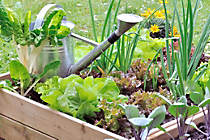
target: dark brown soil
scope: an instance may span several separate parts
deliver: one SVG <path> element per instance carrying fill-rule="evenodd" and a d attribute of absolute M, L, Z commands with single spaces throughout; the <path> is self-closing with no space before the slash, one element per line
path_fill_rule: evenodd
<path fill-rule="evenodd" d="M 194 130 L 188 132 L 188 134 L 191 136 L 187 139 L 196 140 L 202 140 L 206 139 L 206 136 L 200 132 L 199 133 L 196 129 L 192 129 Z M 201 131 L 206 132 L 207 128 L 206 130 L 206 127 L 204 123 L 199 123 L 197 126 Z"/>
<path fill-rule="evenodd" d="M 187 133 L 190 135 L 187 139 L 188 140 L 206 140 L 207 137 L 202 133 L 198 131 L 195 129 L 192 130 Z M 207 131 L 205 124 L 203 123 L 199 123 L 197 126 L 200 130 L 206 133 L 206 129 Z M 179 140 L 178 136 L 176 139 L 175 137 L 175 140 Z"/>
<path fill-rule="evenodd" d="M 47 103 L 40 99 L 41 94 L 39 94 L 33 90 L 32 90 L 25 96 L 28 98 L 42 104 L 47 105 Z"/>

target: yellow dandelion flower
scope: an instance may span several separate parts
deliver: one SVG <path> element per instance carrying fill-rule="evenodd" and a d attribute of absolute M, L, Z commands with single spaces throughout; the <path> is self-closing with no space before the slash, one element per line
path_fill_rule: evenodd
<path fill-rule="evenodd" d="M 173 33 L 178 33 L 178 31 L 176 27 L 174 25 L 173 27 Z"/>
<path fill-rule="evenodd" d="M 156 18 L 163 18 L 164 16 L 161 11 L 156 11 L 154 14 Z"/>
<path fill-rule="evenodd" d="M 160 11 L 164 14 L 165 12 L 165 10 Z M 167 12 L 168 13 L 170 13 L 168 9 Z"/>
<path fill-rule="evenodd" d="M 151 15 L 150 14 L 148 11 L 145 12 L 140 15 L 143 16 L 147 18 Z"/>
<path fill-rule="evenodd" d="M 163 4 L 163 0 L 159 0 L 159 3 Z M 165 0 L 165 3 L 170 3 L 166 0 Z"/>
<path fill-rule="evenodd" d="M 148 8 L 147 11 L 151 14 L 155 11 L 155 7 L 152 11 L 151 8 Z"/>
<path fill-rule="evenodd" d="M 152 33 L 160 32 L 159 31 L 159 25 L 158 27 L 155 23 L 153 26 L 152 24 L 150 29 Z"/>
<path fill-rule="evenodd" d="M 175 37 L 180 37 L 180 34 L 178 33 L 173 36 Z"/>
<path fill-rule="evenodd" d="M 180 37 L 180 34 L 179 34 L 177 29 L 174 25 L 173 28 L 173 37 Z M 172 33 L 170 31 L 169 36 L 172 36 Z"/>

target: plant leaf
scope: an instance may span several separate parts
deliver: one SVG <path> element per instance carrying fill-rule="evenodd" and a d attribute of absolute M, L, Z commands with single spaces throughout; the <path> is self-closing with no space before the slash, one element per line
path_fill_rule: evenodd
<path fill-rule="evenodd" d="M 181 96 L 179 100 L 177 101 L 183 103 L 185 104 L 183 105 L 187 105 L 187 101 L 186 96 Z"/>
<path fill-rule="evenodd" d="M 137 118 L 133 118 L 127 119 L 134 125 L 141 126 L 145 126 L 149 124 L 153 119 L 149 118 L 145 118 L 135 117 Z"/>
<path fill-rule="evenodd" d="M 195 105 L 187 107 L 188 111 L 187 117 L 188 116 L 189 116 L 193 115 L 199 111 L 199 107 Z"/>
<path fill-rule="evenodd" d="M 19 80 L 22 82 L 23 82 L 24 89 L 28 87 L 29 83 L 29 77 L 30 79 L 29 74 L 29 73 L 25 67 L 18 61 L 16 60 L 12 60 L 10 63 L 10 75 L 12 79 Z"/>
<path fill-rule="evenodd" d="M 164 96 L 160 94 L 155 94 L 160 97 L 166 102 L 170 105 L 172 105 L 172 103 Z"/>
<path fill-rule="evenodd" d="M 68 36 L 70 32 L 70 29 L 69 28 L 65 26 L 61 26 L 59 30 L 58 29 L 57 38 L 59 39 L 63 39 L 63 38 Z"/>
<path fill-rule="evenodd" d="M 168 133 L 165 128 L 164 128 L 160 125 L 158 125 L 157 128 L 165 133 Z"/>
<path fill-rule="evenodd" d="M 190 95 L 190 99 L 196 104 L 200 104 L 204 99 L 203 93 L 196 92 L 192 92 Z"/>
<path fill-rule="evenodd" d="M 178 102 L 176 103 L 175 103 L 169 107 L 168 111 L 175 117 L 177 117 L 179 116 L 180 112 L 177 110 L 182 107 L 183 108 L 185 109 L 183 109 L 184 111 L 184 112 L 181 113 L 184 114 L 185 110 L 186 110 L 186 105 L 184 103 Z M 178 114 L 177 112 L 178 111 Z M 177 115 L 178 115 L 178 116 L 177 116 Z"/>
<path fill-rule="evenodd" d="M 30 34 L 29 27 L 31 23 L 31 11 L 28 11 L 28 12 L 25 17 L 24 22 L 24 37 L 27 38 Z"/>
<path fill-rule="evenodd" d="M 210 98 L 206 98 L 208 99 L 204 99 L 198 106 L 199 107 L 204 107 L 209 104 L 210 104 Z"/>
<path fill-rule="evenodd" d="M 196 129 L 197 129 L 197 125 L 189 119 L 188 118 L 185 122 L 186 124 L 191 126 Z"/>
<path fill-rule="evenodd" d="M 98 112 L 101 110 L 98 108 L 94 107 L 91 103 L 87 102 L 83 102 L 80 106 L 78 110 L 77 109 L 76 117 L 81 117 L 82 116 L 83 118 L 84 115 L 93 116 L 96 114 L 93 112 Z"/>
<path fill-rule="evenodd" d="M 166 110 L 165 106 L 160 106 L 162 107 L 158 107 L 153 110 L 149 115 L 148 118 L 153 118 L 153 122 L 151 126 L 150 127 L 150 128 L 154 128 L 162 123 L 165 118 Z"/>
<path fill-rule="evenodd" d="M 60 61 L 55 61 L 53 62 L 52 62 L 48 64 L 44 67 L 44 71 L 38 76 L 40 79 L 50 70 L 57 69 L 60 65 Z"/>
<path fill-rule="evenodd" d="M 187 84 L 188 87 L 191 92 L 190 97 L 193 102 L 197 104 L 198 104 L 203 100 L 204 100 L 203 90 L 202 89 L 197 82 L 193 81 L 188 81 Z"/>
<path fill-rule="evenodd" d="M 139 111 L 138 108 L 133 105 L 129 105 L 125 106 L 125 114 L 127 118 L 128 119 L 133 118 L 140 117 Z"/>

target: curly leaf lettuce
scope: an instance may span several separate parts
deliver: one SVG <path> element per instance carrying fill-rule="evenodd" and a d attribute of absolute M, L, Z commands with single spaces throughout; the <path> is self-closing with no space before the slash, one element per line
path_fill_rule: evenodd
<path fill-rule="evenodd" d="M 85 116 L 83 115 L 92 116 L 96 114 L 93 112 L 99 112 L 100 110 L 101 109 L 97 108 L 100 103 L 100 100 L 105 99 L 109 100 L 116 99 L 118 96 L 120 92 L 116 84 L 113 80 L 106 78 L 98 78 L 94 79 L 93 77 L 88 77 L 84 79 L 83 79 L 77 75 L 71 75 L 68 77 L 64 78 L 60 78 L 56 76 L 50 79 L 49 79 L 44 83 L 37 84 L 35 88 L 36 91 L 40 94 L 42 94 L 41 99 L 46 102 L 53 108 L 72 115 L 78 118 L 82 118 Z"/>

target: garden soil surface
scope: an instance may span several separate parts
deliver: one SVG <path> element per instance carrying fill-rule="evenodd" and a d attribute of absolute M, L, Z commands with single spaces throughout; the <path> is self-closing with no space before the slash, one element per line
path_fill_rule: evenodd
<path fill-rule="evenodd" d="M 187 133 L 190 135 L 187 139 L 188 140 L 206 140 L 206 136 L 200 132 L 195 129 L 192 130 Z M 197 126 L 200 130 L 206 133 L 206 129 L 207 131 L 205 124 L 203 123 L 199 123 Z M 175 140 L 179 140 L 178 136 Z"/>

